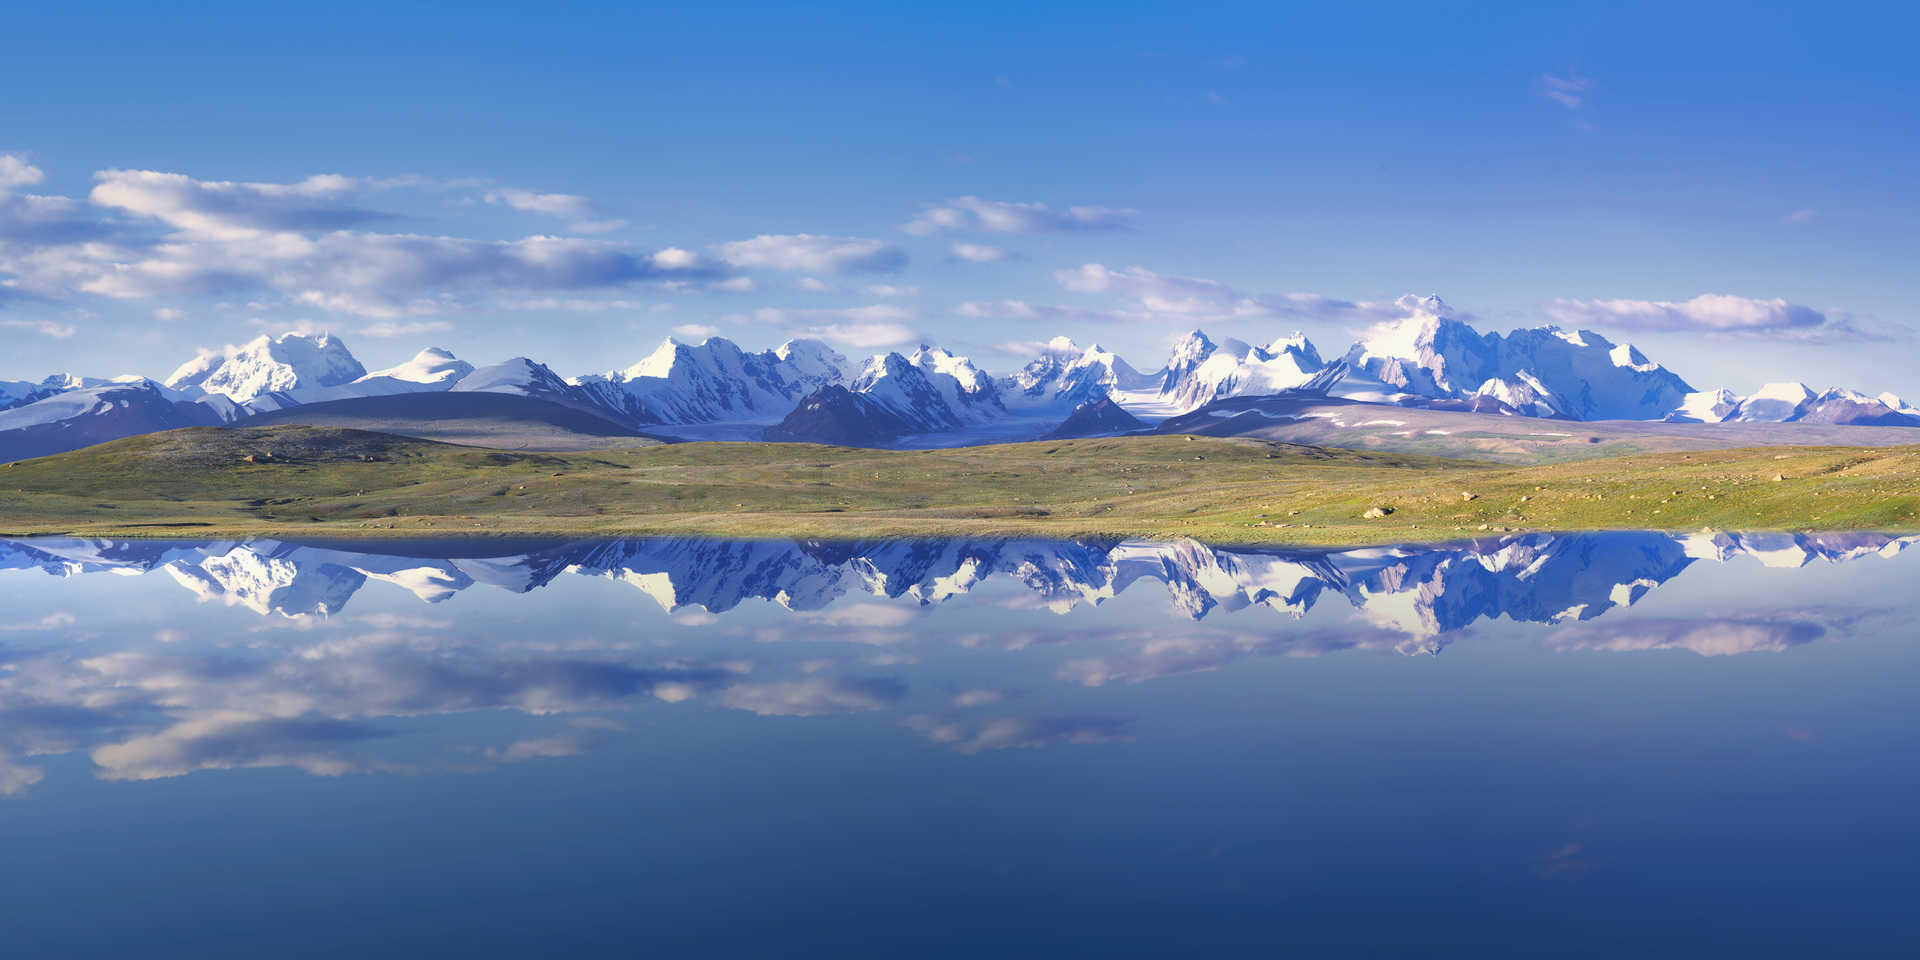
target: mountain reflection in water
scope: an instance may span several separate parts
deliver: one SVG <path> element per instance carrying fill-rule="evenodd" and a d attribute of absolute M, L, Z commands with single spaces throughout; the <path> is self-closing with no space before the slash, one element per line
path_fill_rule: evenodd
<path fill-rule="evenodd" d="M 1623 532 L 1492 537 L 1454 544 L 1338 550 L 1216 548 L 1195 542 L 980 540 L 742 542 L 684 539 L 386 542 L 0 540 L 0 912 L 11 956 L 170 956 L 1335 956 L 1686 955 L 1912 955 L 1911 805 L 1920 777 L 1903 759 L 1920 750 L 1915 537 Z"/>
<path fill-rule="evenodd" d="M 899 540 L 864 542 L 729 541 L 704 539 L 620 539 L 538 544 L 507 551 L 486 543 L 314 544 L 264 540 L 241 542 L 50 540 L 0 541 L 0 569 L 38 569 L 55 576 L 162 572 L 202 598 L 287 617 L 336 615 L 372 580 L 399 586 L 426 603 L 438 603 L 479 585 L 529 593 L 567 574 L 607 578 L 630 584 L 669 613 L 693 607 L 717 615 L 749 600 L 766 600 L 796 612 L 820 610 L 852 594 L 939 604 L 965 595 L 984 582 L 1000 577 L 1025 585 L 1037 602 L 1058 613 L 1110 599 L 1146 580 L 1164 585 L 1172 609 L 1198 622 L 1214 611 L 1261 606 L 1298 618 L 1323 601 L 1344 600 L 1371 620 L 1417 637 L 1436 637 L 1490 617 L 1545 624 L 1589 620 L 1639 598 L 1697 562 L 1751 557 L 1772 568 L 1897 554 L 1920 539 L 1867 533 L 1797 534 L 1610 532 L 1514 535 L 1453 544 L 1355 549 L 1217 548 L 1190 541 Z"/>
<path fill-rule="evenodd" d="M 391 544 L 57 540 L 0 541 L 0 566 L 12 591 L 59 598 L 69 584 L 22 581 L 34 571 L 97 587 L 88 603 L 113 604 L 127 577 L 161 576 L 189 592 L 213 622 L 152 624 L 154 640 L 58 642 L 84 624 L 62 610 L 13 624 L 0 637 L 0 794 L 24 790 L 44 776 L 30 757 L 85 751 L 101 779 L 149 779 L 217 768 L 287 766 L 322 775 L 445 761 L 371 760 L 362 747 L 393 734 L 374 720 L 505 709 L 533 716 L 573 716 L 563 730 L 481 749 L 459 761 L 485 764 L 578 754 L 623 725 L 603 712 L 632 702 L 695 700 L 762 715 L 809 716 L 892 710 L 903 728 L 961 752 L 1129 736 L 1130 719 L 1042 710 L 983 718 L 976 709 L 1000 703 L 1017 681 L 955 691 L 937 711 L 908 701 L 917 657 L 897 652 L 920 631 L 916 610 L 962 604 L 999 584 L 991 610 L 956 621 L 942 636 L 957 648 L 991 652 L 1083 641 L 1051 669 L 1050 682 L 1085 688 L 1216 669 L 1250 656 L 1369 649 L 1438 655 L 1465 627 L 1495 619 L 1552 626 L 1539 640 L 1549 650 L 1683 649 L 1706 655 L 1788 650 L 1871 614 L 1820 609 L 1602 622 L 1697 564 L 1752 558 L 1771 568 L 1894 556 L 1916 540 L 1890 536 L 1631 532 L 1507 536 L 1446 545 L 1334 550 L 1212 548 L 1195 542 L 930 540 L 851 543 L 642 539 L 508 545 L 440 542 Z M 617 640 L 570 625 L 572 597 L 547 610 L 534 594 L 574 578 L 603 578 L 636 588 L 637 594 L 595 594 L 594 608 L 620 611 L 624 596 L 662 611 L 695 642 L 669 645 L 638 626 Z M 436 606 L 482 586 L 522 595 L 532 618 L 507 628 L 496 616 L 434 616 L 439 607 L 348 613 L 373 580 Z M 1120 622 L 1083 627 L 1075 617 L 1127 594 L 1161 599 Z M 859 656 L 772 656 L 770 639 L 858 648 Z M 752 600 L 761 620 L 729 629 L 729 617 Z M 1346 612 L 1339 619 L 1295 623 L 1327 606 Z M 231 618 L 244 609 L 268 618 L 249 627 Z M 1029 691 L 1023 707 L 1045 707 L 1045 697 Z"/>

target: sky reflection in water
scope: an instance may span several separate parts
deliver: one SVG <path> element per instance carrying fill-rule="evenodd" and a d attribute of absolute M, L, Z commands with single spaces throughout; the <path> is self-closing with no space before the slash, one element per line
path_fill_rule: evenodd
<path fill-rule="evenodd" d="M 0 884 L 0 920 L 43 953 L 113 955 L 131 942 L 199 956 L 574 952 L 918 954 L 1411 951 L 1437 955 L 1543 951 L 1715 953 L 1894 952 L 1917 943 L 1899 905 L 1912 897 L 1916 655 L 1913 537 L 1619 533 L 1512 536 L 1441 546 L 1329 551 L 1218 549 L 1191 542 L 906 541 L 847 544 L 673 540 L 429 544 L 0 540 L 0 830 L 15 863 Z"/>

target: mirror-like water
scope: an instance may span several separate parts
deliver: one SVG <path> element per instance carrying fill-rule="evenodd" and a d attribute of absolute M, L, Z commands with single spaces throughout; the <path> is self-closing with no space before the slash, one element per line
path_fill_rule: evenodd
<path fill-rule="evenodd" d="M 346 543 L 0 540 L 0 921 L 20 956 L 1406 955 L 1909 955 L 1920 943 L 1909 905 L 1915 893 L 1920 590 L 1920 537 L 1616 533 L 1509 536 L 1441 546 L 1354 550 L 1218 549 L 1191 542 L 911 541 L 856 543 L 677 541 Z"/>

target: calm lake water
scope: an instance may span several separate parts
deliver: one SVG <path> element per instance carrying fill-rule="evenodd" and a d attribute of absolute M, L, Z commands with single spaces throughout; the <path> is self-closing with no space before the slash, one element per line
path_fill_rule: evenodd
<path fill-rule="evenodd" d="M 0 540 L 0 922 L 9 956 L 371 957 L 376 956 L 1914 956 L 1919 949 L 1920 551 L 1885 535 L 1517 535 L 1449 545 L 1331 552 L 1134 542 L 950 541 L 819 543 L 668 540 L 388 543 Z"/>

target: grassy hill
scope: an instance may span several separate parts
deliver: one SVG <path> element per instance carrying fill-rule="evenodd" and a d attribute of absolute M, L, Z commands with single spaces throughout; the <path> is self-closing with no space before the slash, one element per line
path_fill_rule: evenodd
<path fill-rule="evenodd" d="M 1487 529 L 1920 529 L 1920 448 L 1772 448 L 1644 455 L 1522 467 L 1241 439 L 1160 436 L 1052 441 L 931 451 L 879 451 L 792 444 L 694 443 L 580 453 L 501 451 L 337 428 L 285 426 L 235 429 L 196 428 L 136 437 L 0 468 L 0 534 L 168 535 L 663 534 L 850 538 L 887 535 L 1188 536 L 1224 542 L 1348 543 L 1450 538 Z"/>

